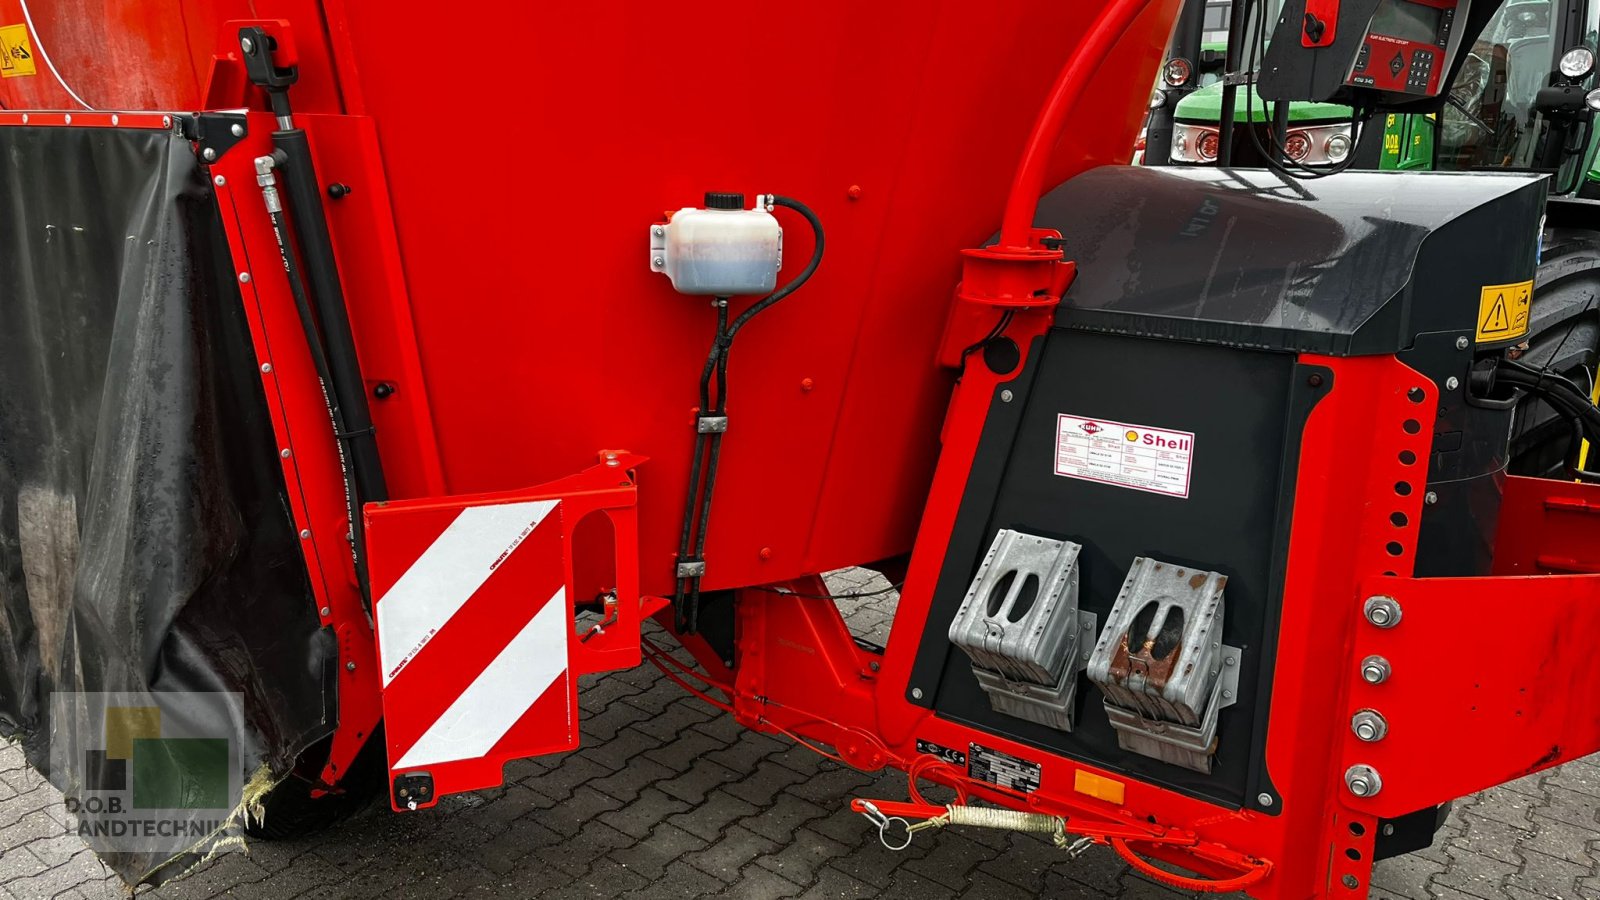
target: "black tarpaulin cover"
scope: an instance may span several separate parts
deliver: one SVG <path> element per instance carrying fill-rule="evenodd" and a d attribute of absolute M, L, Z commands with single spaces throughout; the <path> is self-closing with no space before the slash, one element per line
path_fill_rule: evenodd
<path fill-rule="evenodd" d="M 233 692 L 242 697 L 245 725 L 241 755 L 246 771 L 280 778 L 332 720 L 331 644 L 320 629 L 290 515 L 250 339 L 207 180 L 188 141 L 167 132 L 102 128 L 0 126 L 0 732 L 21 741 L 32 764 L 47 769 L 52 738 L 51 695 L 54 691 Z M 215 835 L 182 854 L 110 853 L 105 861 L 125 878 L 161 880 L 219 842 Z"/>

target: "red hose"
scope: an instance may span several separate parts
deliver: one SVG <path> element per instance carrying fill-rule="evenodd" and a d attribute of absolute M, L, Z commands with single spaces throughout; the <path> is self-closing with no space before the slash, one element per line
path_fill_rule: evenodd
<path fill-rule="evenodd" d="M 1112 848 L 1134 869 L 1157 883 L 1183 890 L 1205 893 L 1224 893 L 1237 891 L 1255 884 L 1270 874 L 1272 867 L 1269 862 L 1262 862 L 1249 871 L 1231 878 L 1218 880 L 1179 875 L 1159 868 L 1137 855 L 1123 838 L 1114 837 L 1109 840 Z"/>
<path fill-rule="evenodd" d="M 1091 25 L 1081 44 L 1055 83 L 1026 146 L 1009 195 L 1003 219 L 999 247 L 1027 248 L 1037 207 L 1050 161 L 1070 113 L 1092 77 L 1137 16 L 1149 6 L 1152 0 L 1114 0 Z"/>
<path fill-rule="evenodd" d="M 919 789 L 919 780 L 924 779 L 950 788 L 956 792 L 957 798 L 956 802 L 963 805 L 969 802 L 970 794 L 967 785 L 969 777 L 962 771 L 936 757 L 919 753 L 906 769 L 909 785 L 909 794 L 918 803 L 929 806 L 936 806 L 940 804 L 933 804 L 922 795 Z"/>

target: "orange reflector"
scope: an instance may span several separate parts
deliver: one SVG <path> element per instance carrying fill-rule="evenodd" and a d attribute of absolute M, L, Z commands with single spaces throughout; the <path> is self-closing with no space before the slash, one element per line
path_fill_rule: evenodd
<path fill-rule="evenodd" d="M 1075 782 L 1074 786 L 1076 791 L 1113 804 L 1122 805 L 1125 799 L 1125 786 L 1123 782 L 1100 776 L 1085 770 L 1077 770 L 1075 774 Z"/>

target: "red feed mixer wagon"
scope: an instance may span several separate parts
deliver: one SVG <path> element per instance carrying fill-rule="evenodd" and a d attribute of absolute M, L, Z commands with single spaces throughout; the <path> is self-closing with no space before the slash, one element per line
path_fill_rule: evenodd
<path fill-rule="evenodd" d="M 53 691 L 230 691 L 242 696 L 247 758 L 273 785 L 249 798 L 246 831 L 281 837 L 333 820 L 382 786 L 397 814 L 424 815 L 444 795 L 499 786 L 506 762 L 576 747 L 579 677 L 651 663 L 746 727 L 793 737 L 865 770 L 906 769 L 910 798 L 845 798 L 895 847 L 926 824 L 1044 831 L 1068 856 L 1104 844 L 1156 882 L 1268 898 L 1365 897 L 1373 860 L 1426 846 L 1452 799 L 1599 750 L 1600 488 L 1504 475 L 1512 394 L 1555 389 L 1517 364 L 1545 188 L 1539 176 L 1347 173 L 1301 182 L 1265 171 L 1126 168 L 1177 1 L 549 5 L 473 0 L 452 7 L 345 0 L 0 0 L 0 597 L 13 643 L 0 657 L 2 723 L 41 760 Z M 1274 43 L 1286 96 L 1318 93 L 1330 54 L 1355 54 L 1381 0 L 1295 0 Z M 876 569 L 901 590 L 886 647 L 850 634 L 821 574 L 852 565 Z M 1440 70 L 1448 76 L 1495 4 L 1428 0 L 1457 18 Z M 167 878 L 208 844 L 187 855 L 110 858 L 130 880 Z M 1440 78 L 1403 99 L 1351 83 L 1358 106 L 1441 103 Z M 694 656 L 691 667 L 642 632 L 650 618 Z M 1574 426 L 1588 439 L 1600 418 L 1585 399 Z"/>

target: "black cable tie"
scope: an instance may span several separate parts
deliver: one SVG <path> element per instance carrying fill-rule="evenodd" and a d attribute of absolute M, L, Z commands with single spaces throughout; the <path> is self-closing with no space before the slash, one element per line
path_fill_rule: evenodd
<path fill-rule="evenodd" d="M 336 438 L 341 439 L 345 439 L 375 434 L 375 426 L 368 426 L 367 428 L 351 431 L 335 431 Z"/>

